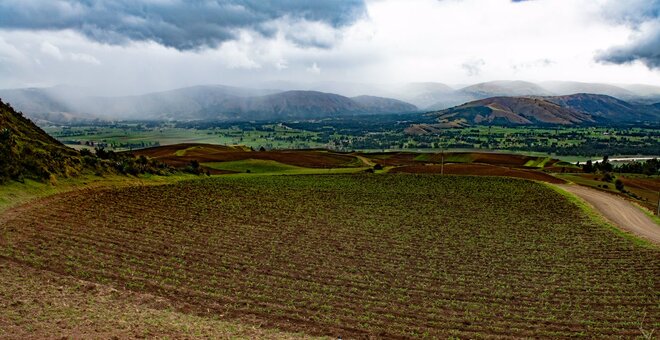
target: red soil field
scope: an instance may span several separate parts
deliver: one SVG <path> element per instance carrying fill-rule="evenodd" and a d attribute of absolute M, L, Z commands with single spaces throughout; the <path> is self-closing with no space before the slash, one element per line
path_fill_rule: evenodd
<path fill-rule="evenodd" d="M 356 157 L 351 155 L 321 150 L 283 150 L 261 151 L 247 151 L 243 148 L 214 145 L 196 144 L 180 144 L 168 146 L 133 151 L 133 154 L 154 158 L 172 166 L 179 167 L 188 165 L 193 159 L 201 163 L 235 161 L 251 159 L 269 160 L 296 166 L 310 168 L 333 168 L 358 166 L 362 164 Z M 177 152 L 184 153 L 178 157 Z"/>

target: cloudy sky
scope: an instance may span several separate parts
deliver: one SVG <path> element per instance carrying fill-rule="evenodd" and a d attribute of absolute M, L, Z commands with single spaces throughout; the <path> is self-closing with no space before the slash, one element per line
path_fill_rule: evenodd
<path fill-rule="evenodd" d="M 0 88 L 47 86 L 65 84 L 81 86 L 108 94 L 131 94 L 202 84 L 250 85 L 270 81 L 314 82 L 333 81 L 394 84 L 417 81 L 434 81 L 457 85 L 503 79 L 542 80 L 570 80 L 591 82 L 660 84 L 660 0 L 358 0 L 0 0 Z"/>

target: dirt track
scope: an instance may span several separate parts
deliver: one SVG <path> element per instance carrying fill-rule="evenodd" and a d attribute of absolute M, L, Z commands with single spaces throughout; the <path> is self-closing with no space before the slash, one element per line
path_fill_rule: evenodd
<path fill-rule="evenodd" d="M 584 200 L 591 205 L 604 216 L 609 220 L 622 229 L 646 239 L 656 244 L 660 244 L 660 226 L 640 210 L 631 203 L 617 196 L 582 186 L 576 185 L 558 185 L 559 187 L 572 193 Z"/>

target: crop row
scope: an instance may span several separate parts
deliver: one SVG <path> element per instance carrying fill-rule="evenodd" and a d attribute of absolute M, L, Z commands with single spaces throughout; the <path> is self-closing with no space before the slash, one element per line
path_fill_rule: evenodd
<path fill-rule="evenodd" d="M 615 337 L 640 335 L 640 329 L 659 327 L 647 320 L 660 320 L 659 300 L 660 253 L 657 249 L 641 247 L 596 224 L 558 194 L 537 183 L 508 179 L 413 175 L 345 176 L 276 176 L 216 178 L 164 186 L 139 187 L 68 194 L 27 209 L 3 224 L 0 254 L 39 267 L 141 291 L 148 291 L 194 307 L 197 313 L 208 313 L 255 320 L 267 325 L 313 334 L 370 335 L 393 337 L 430 336 L 495 337 L 505 336 L 556 337 L 581 335 Z"/>

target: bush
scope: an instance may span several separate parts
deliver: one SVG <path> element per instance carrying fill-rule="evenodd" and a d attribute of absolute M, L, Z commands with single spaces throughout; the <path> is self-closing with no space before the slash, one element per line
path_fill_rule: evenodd
<path fill-rule="evenodd" d="M 618 178 L 615 182 L 615 185 L 616 189 L 622 192 L 625 192 L 624 183 L 619 179 Z"/>

